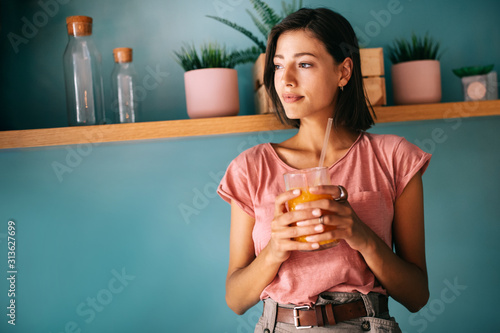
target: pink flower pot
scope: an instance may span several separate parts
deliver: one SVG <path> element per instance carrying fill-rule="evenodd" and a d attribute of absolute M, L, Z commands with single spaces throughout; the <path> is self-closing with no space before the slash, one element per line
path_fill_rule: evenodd
<path fill-rule="evenodd" d="M 419 60 L 399 63 L 392 66 L 392 78 L 394 101 L 396 105 L 416 104 L 439 103 L 441 100 L 441 87 L 440 64 L 438 60 Z"/>
<path fill-rule="evenodd" d="M 227 116 L 236 116 L 239 112 L 239 101 L 237 71 L 235 69 L 221 68 L 208 68 L 189 71 L 184 74 L 187 110 L 187 112 L 190 118 L 201 118 Z"/>

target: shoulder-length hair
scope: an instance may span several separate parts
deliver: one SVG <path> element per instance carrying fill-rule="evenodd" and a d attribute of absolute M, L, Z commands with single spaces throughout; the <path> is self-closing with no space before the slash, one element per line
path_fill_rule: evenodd
<path fill-rule="evenodd" d="M 321 41 L 337 63 L 341 63 L 348 57 L 352 59 L 353 67 L 350 80 L 339 93 L 333 116 L 334 120 L 334 126 L 340 126 L 357 131 L 365 131 L 375 123 L 372 116 L 376 117 L 372 107 L 365 94 L 362 78 L 359 49 L 357 38 L 351 25 L 343 16 L 329 9 L 324 8 L 312 9 L 303 8 L 288 16 L 271 30 L 268 41 L 265 60 L 264 83 L 278 117 L 283 124 L 289 125 L 299 128 L 300 120 L 288 118 L 275 88 L 274 81 L 275 70 L 273 58 L 274 59 L 278 39 L 284 32 L 298 30 L 305 30 L 312 33 L 317 39 Z M 335 85 L 332 89 L 339 89 Z"/>

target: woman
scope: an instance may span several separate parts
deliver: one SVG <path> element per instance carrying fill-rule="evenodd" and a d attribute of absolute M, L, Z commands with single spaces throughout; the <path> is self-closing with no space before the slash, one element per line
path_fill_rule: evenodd
<path fill-rule="evenodd" d="M 226 285 L 226 302 L 239 315 L 260 301 L 264 300 L 264 312 L 257 325 L 256 332 L 291 332 L 302 326 L 311 326 L 310 331 L 354 332 L 368 331 L 400 332 L 398 325 L 388 314 L 387 297 L 391 296 L 414 313 L 425 305 L 429 296 L 425 257 L 422 174 L 427 167 L 431 156 L 402 138 L 391 135 L 377 135 L 364 132 L 374 123 L 363 90 L 358 43 L 353 29 L 345 18 L 329 9 L 302 9 L 287 17 L 271 31 L 268 41 L 264 79 L 266 87 L 281 120 L 298 128 L 297 134 L 280 144 L 262 144 L 245 151 L 230 164 L 218 191 L 222 198 L 231 203 L 230 257 Z M 328 194 L 337 200 L 324 199 L 303 204 L 291 213 L 287 211 L 286 202 L 300 195 L 300 190 L 285 191 L 283 173 L 318 166 L 327 120 L 332 117 L 335 123 L 328 142 L 325 162 L 333 185 L 311 188 L 311 193 Z M 342 239 L 338 246 L 317 252 L 319 241 Z M 307 242 L 294 241 L 294 237 L 308 235 Z M 324 225 L 336 226 L 334 231 Z"/>

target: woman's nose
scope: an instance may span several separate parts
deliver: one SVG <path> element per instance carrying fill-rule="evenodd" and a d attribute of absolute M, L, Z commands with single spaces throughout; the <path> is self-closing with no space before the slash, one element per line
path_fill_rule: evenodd
<path fill-rule="evenodd" d="M 283 85 L 290 86 L 296 86 L 296 78 L 294 69 L 292 67 L 288 67 L 284 69 L 283 68 L 283 72 L 281 80 Z"/>

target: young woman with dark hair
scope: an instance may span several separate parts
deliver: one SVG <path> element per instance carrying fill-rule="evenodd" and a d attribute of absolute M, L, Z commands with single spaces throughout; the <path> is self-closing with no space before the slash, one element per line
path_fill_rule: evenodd
<path fill-rule="evenodd" d="M 422 175 L 429 163 L 430 156 L 403 138 L 392 135 L 376 135 L 365 132 L 374 122 L 363 89 L 358 43 L 353 29 L 346 19 L 331 10 L 323 9 L 302 9 L 290 15 L 272 29 L 266 54 L 265 84 L 280 120 L 298 128 L 298 133 L 282 143 L 262 144 L 245 151 L 231 162 L 218 190 L 222 198 L 231 203 L 230 255 L 226 286 L 226 302 L 233 311 L 242 314 L 261 300 L 265 302 L 263 314 L 256 326 L 256 332 L 293 332 L 305 326 L 312 332 L 400 332 L 399 326 L 389 314 L 387 302 L 389 295 L 415 313 L 425 305 L 429 297 L 425 255 Z M 334 118 L 332 133 L 329 137 L 325 161 L 332 184 L 310 188 L 310 193 L 331 195 L 335 200 L 323 199 L 301 204 L 295 211 L 287 211 L 287 201 L 299 196 L 300 190 L 285 190 L 283 174 L 289 172 L 318 166 L 328 118 Z M 316 251 L 321 241 L 341 239 L 336 247 Z M 296 241 L 295 237 L 307 235 L 306 242 Z"/>
<path fill-rule="evenodd" d="M 264 76 L 264 82 L 280 120 L 285 124 L 299 128 L 300 119 L 289 119 L 286 115 L 283 105 L 274 88 L 274 74 L 275 70 L 274 59 L 278 39 L 283 32 L 298 30 L 306 30 L 311 33 L 309 37 L 313 37 L 323 44 L 327 51 L 333 58 L 336 64 L 341 64 L 347 57 L 352 61 L 350 79 L 341 88 L 342 93 L 337 98 L 335 111 L 332 115 L 337 126 L 341 125 L 354 131 L 367 130 L 375 123 L 369 110 L 374 111 L 365 95 L 362 81 L 360 56 L 358 44 L 354 31 L 348 21 L 339 14 L 323 8 L 315 9 L 304 9 L 289 17 L 271 31 L 268 41 L 268 49 L 266 53 L 266 64 Z"/>

